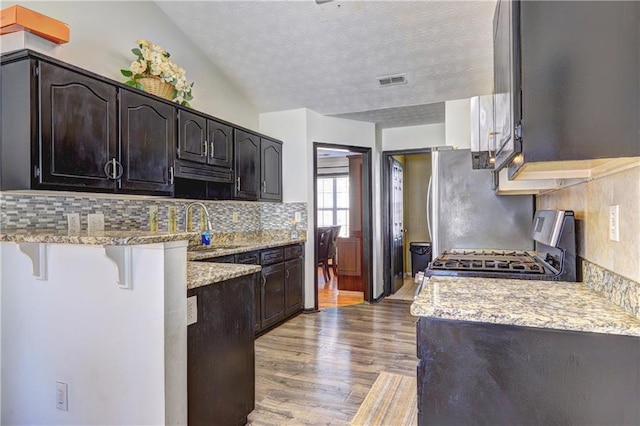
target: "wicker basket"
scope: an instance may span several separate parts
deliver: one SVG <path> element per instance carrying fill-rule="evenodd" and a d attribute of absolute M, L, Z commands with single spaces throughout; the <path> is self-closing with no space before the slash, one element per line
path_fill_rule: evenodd
<path fill-rule="evenodd" d="M 137 80 L 137 82 L 143 86 L 145 91 L 149 93 L 163 98 L 169 100 L 173 100 L 174 87 L 168 83 L 164 82 L 157 78 L 153 77 L 144 77 Z"/>

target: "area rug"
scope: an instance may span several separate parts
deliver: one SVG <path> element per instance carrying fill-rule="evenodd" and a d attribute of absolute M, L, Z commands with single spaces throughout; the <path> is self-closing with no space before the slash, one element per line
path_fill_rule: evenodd
<path fill-rule="evenodd" d="M 371 426 L 375 425 L 384 426 L 395 425 L 393 426 L 417 425 L 417 384 L 416 377 L 408 376 L 386 372 L 381 372 L 371 388 L 350 424 L 354 426 Z"/>

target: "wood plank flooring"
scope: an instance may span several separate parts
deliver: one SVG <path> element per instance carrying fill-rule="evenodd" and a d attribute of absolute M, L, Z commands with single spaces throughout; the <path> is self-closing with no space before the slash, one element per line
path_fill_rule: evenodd
<path fill-rule="evenodd" d="M 318 268 L 318 309 L 321 310 L 338 307 L 364 303 L 363 293 L 338 291 L 338 277 L 331 271 L 331 279 L 327 282 L 325 282 L 321 268 Z"/>
<path fill-rule="evenodd" d="M 249 425 L 347 425 L 356 412 L 381 371 L 410 375 L 416 375 L 416 345 L 415 318 L 409 313 L 410 303 L 403 301 L 385 301 L 378 304 L 362 304 L 330 309 L 315 313 L 300 315 L 257 339 L 255 343 L 256 353 L 256 407 L 249 417 Z"/>
<path fill-rule="evenodd" d="M 405 277 L 403 281 L 403 285 L 396 293 L 391 295 L 387 297 L 387 299 L 396 300 L 404 300 L 413 301 L 416 289 L 417 289 L 417 285 L 412 277 Z"/>

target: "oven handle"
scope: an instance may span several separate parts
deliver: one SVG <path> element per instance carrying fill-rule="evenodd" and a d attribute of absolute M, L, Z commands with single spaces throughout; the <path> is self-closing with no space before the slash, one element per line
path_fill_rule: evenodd
<path fill-rule="evenodd" d="M 426 209 L 426 213 L 428 232 L 430 240 L 433 241 L 433 239 L 431 227 L 431 214 L 430 216 L 431 211 L 430 207 L 431 201 L 432 177 L 432 175 L 429 179 L 428 187 L 427 192 Z"/>

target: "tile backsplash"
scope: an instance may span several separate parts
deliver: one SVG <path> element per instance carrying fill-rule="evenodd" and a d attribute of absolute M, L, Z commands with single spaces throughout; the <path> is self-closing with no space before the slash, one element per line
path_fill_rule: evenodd
<path fill-rule="evenodd" d="M 537 196 L 536 201 L 537 209 L 558 209 L 573 210 L 576 216 L 577 228 L 577 242 L 578 254 L 583 260 L 583 279 L 586 284 L 605 295 L 612 301 L 633 314 L 640 317 L 638 310 L 640 303 L 640 230 L 640 165 L 624 171 Z M 609 206 L 619 205 L 620 218 L 619 227 L 620 241 L 609 241 Z"/>
<path fill-rule="evenodd" d="M 149 206 L 158 206 L 158 228 L 161 232 L 168 230 L 169 207 L 176 206 L 178 210 L 178 229 L 185 229 L 185 208 L 192 200 L 184 200 L 154 197 L 132 196 L 120 196 L 97 194 L 79 194 L 64 192 L 38 192 L 34 191 L 16 192 L 0 192 L 0 229 L 31 228 L 67 230 L 67 213 L 79 213 L 81 218 L 81 229 L 87 229 L 87 213 L 103 213 L 105 217 L 105 229 L 114 230 L 125 230 L 130 229 L 149 230 Z M 301 214 L 301 220 L 298 224 L 298 229 L 307 229 L 307 203 L 272 203 L 229 201 L 203 201 L 209 212 L 214 233 L 250 232 L 262 230 L 289 229 L 297 211 Z M 193 222 L 196 227 L 200 219 L 200 209 L 196 207 L 193 211 Z M 237 223 L 233 218 L 237 214 Z"/>

